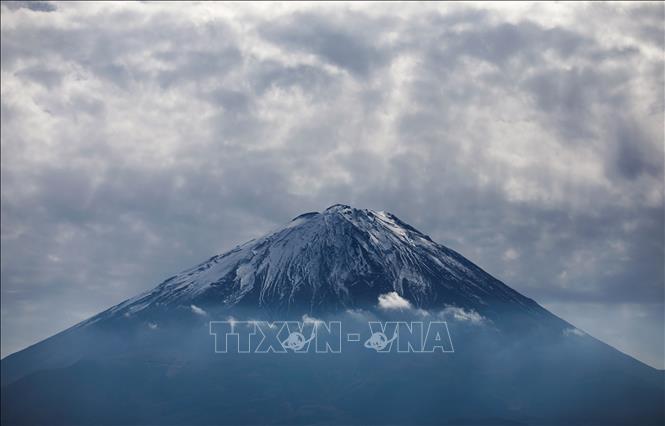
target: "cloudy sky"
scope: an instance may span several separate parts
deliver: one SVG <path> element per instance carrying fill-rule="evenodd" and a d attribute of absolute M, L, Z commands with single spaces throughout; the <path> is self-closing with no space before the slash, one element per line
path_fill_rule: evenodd
<path fill-rule="evenodd" d="M 664 368 L 664 3 L 618 4 L 269 4 L 37 3 L 3 2 L 1 15 L 2 357 L 38 341 L 158 283 L 185 268 L 261 234 L 303 212 L 321 210 L 334 203 L 390 211 L 582 329 L 653 366 Z"/>

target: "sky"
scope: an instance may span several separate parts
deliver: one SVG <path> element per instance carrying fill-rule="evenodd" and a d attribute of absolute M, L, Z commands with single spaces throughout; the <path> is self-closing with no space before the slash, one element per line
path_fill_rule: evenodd
<path fill-rule="evenodd" d="M 456 250 L 504 282 L 590 334 L 655 367 L 665 369 L 664 250 L 664 3 L 493 3 L 215 4 L 2 2 L 1 13 L 1 345 L 3 357 L 51 335 L 155 285 L 178 272 L 266 232 L 304 212 L 322 210 L 335 203 L 388 211 L 445 245 Z"/>

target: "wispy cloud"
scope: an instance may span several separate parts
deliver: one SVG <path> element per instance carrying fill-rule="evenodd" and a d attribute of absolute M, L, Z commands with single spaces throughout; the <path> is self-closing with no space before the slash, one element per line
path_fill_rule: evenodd
<path fill-rule="evenodd" d="M 448 306 L 440 313 L 444 318 L 453 319 L 459 321 L 468 322 L 472 324 L 479 325 L 484 323 L 488 321 L 487 319 L 474 310 L 472 309 L 467 310 L 459 307 L 452 306 Z"/>
<path fill-rule="evenodd" d="M 583 331 L 576 328 L 566 328 L 568 329 L 564 329 L 562 333 L 566 336 L 584 336 L 587 334 L 583 332 Z"/>
<path fill-rule="evenodd" d="M 203 309 L 197 306 L 192 304 L 193 305 L 190 305 L 191 310 L 194 314 L 202 316 L 207 316 L 207 312 Z"/>
<path fill-rule="evenodd" d="M 308 324 L 313 324 L 317 325 L 322 321 L 319 319 L 306 314 L 305 313 L 302 317 L 302 319 L 303 323 Z"/>

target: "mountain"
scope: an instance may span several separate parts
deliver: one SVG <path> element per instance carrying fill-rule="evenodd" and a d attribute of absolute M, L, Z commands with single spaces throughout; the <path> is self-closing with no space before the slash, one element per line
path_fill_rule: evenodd
<path fill-rule="evenodd" d="M 307 313 L 355 308 L 375 305 L 379 295 L 395 291 L 421 309 L 440 308 L 450 304 L 493 315 L 498 307 L 538 312 L 542 310 L 535 302 L 521 295 L 485 272 L 456 252 L 434 242 L 430 238 L 389 213 L 357 209 L 344 205 L 333 205 L 321 213 L 315 212 L 302 214 L 283 227 L 263 237 L 246 243 L 168 279 L 152 290 L 131 299 L 94 318 L 89 322 L 120 315 L 133 315 L 154 307 L 194 305 L 204 307 L 235 306 L 254 307 L 280 311 Z"/>
<path fill-rule="evenodd" d="M 322 212 L 304 213 L 276 231 L 216 256 L 161 283 L 153 289 L 113 307 L 61 333 L 2 360 L 2 424 L 389 424 L 663 424 L 664 374 L 625 355 L 586 334 L 504 284 L 456 252 L 441 245 L 389 213 L 335 205 Z M 346 341 L 341 354 L 216 354 L 210 320 L 257 321 L 308 320 L 337 320 L 348 330 L 369 338 L 368 321 L 445 322 L 455 348 L 451 353 L 377 353 Z"/>

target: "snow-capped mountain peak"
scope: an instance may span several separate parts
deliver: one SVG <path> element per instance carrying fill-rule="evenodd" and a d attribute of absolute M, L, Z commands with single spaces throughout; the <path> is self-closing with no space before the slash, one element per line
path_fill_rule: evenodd
<path fill-rule="evenodd" d="M 535 304 L 495 279 L 459 254 L 433 241 L 427 236 L 388 212 L 354 208 L 347 205 L 336 204 L 320 212 L 304 213 L 265 236 L 249 241 L 166 280 L 152 290 L 118 305 L 104 314 L 132 316 L 150 307 L 170 307 L 187 306 L 217 307 L 248 306 L 303 311 L 344 309 L 376 304 L 379 295 L 394 291 L 418 308 L 440 307 L 450 305 L 473 308 L 478 311 L 491 310 L 491 301 L 530 307 Z"/>

